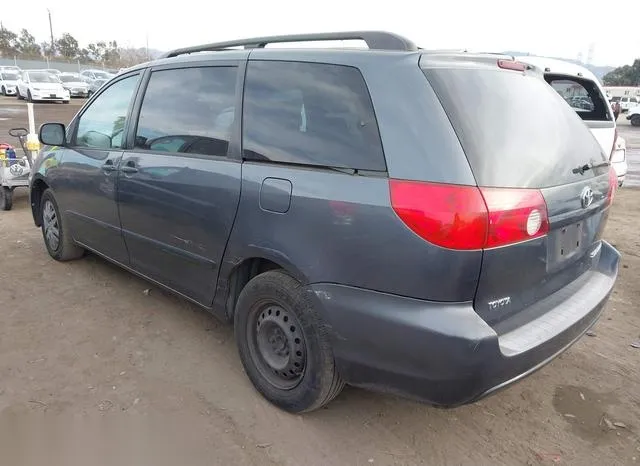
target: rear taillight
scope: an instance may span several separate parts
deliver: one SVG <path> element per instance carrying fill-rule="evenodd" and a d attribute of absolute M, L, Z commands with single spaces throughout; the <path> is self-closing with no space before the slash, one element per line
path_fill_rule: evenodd
<path fill-rule="evenodd" d="M 427 183 L 411 181 L 390 180 L 391 202 L 394 210 L 400 218 L 414 233 L 433 244 L 450 249 L 469 250 L 496 247 L 523 241 L 545 235 L 549 228 L 546 204 L 540 191 L 525 189 L 482 188 L 466 186 Z"/>
<path fill-rule="evenodd" d="M 617 175 L 613 166 L 609 166 L 609 188 L 607 198 L 607 204 L 610 205 L 612 204 L 618 185 L 618 180 Z"/>
<path fill-rule="evenodd" d="M 486 244 L 486 248 L 501 246 L 526 240 L 545 235 L 549 229 L 548 217 L 546 204 L 542 194 L 539 190 L 522 189 L 480 188 L 488 209 L 489 226 Z"/>

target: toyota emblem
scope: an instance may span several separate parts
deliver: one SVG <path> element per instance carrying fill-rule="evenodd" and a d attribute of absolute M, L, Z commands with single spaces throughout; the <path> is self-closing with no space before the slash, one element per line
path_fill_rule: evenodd
<path fill-rule="evenodd" d="M 593 203 L 594 197 L 594 193 L 591 187 L 587 186 L 582 190 L 581 195 L 581 204 L 583 208 L 587 208 Z"/>

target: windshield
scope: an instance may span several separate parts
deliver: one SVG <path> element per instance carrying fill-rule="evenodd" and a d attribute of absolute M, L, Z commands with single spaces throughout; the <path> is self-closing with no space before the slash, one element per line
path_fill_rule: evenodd
<path fill-rule="evenodd" d="M 81 81 L 79 77 L 73 76 L 67 76 L 63 75 L 58 78 L 63 82 L 67 83 L 72 82 L 79 82 Z"/>
<path fill-rule="evenodd" d="M 38 83 L 58 83 L 59 79 L 53 75 L 47 72 L 29 72 L 28 75 L 31 82 Z"/>
<path fill-rule="evenodd" d="M 427 69 L 425 73 L 437 94 L 455 129 L 479 185 L 484 186 L 526 188 L 540 188 L 566 184 L 606 173 L 608 166 L 581 174 L 575 171 L 576 167 L 591 163 L 598 164 L 606 160 L 601 148 L 585 124 L 557 92 L 542 79 L 521 73 L 500 70 L 496 69 Z M 577 101 L 574 105 L 588 105 Z"/>
<path fill-rule="evenodd" d="M 16 73 L 2 72 L 1 74 L 0 72 L 0 77 L 2 80 L 13 81 L 17 81 L 18 79 L 18 74 Z"/>

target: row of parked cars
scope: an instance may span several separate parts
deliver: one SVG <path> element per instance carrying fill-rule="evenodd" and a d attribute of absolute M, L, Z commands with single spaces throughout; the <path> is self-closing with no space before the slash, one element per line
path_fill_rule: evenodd
<path fill-rule="evenodd" d="M 106 82 L 115 75 L 102 70 L 85 70 L 78 73 L 62 72 L 56 69 L 35 69 L 23 70 L 14 66 L 0 67 L 0 94 L 4 96 L 12 96 L 29 101 L 61 101 L 67 104 L 73 97 L 86 98 L 90 96 L 95 92 Z"/>

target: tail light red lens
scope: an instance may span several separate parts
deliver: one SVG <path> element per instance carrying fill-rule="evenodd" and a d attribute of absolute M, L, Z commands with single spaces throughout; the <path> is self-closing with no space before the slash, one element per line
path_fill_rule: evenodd
<path fill-rule="evenodd" d="M 609 166 L 609 189 L 607 199 L 607 204 L 610 205 L 612 204 L 618 185 L 618 180 L 617 175 L 613 166 Z"/>
<path fill-rule="evenodd" d="M 436 245 L 451 249 L 470 250 L 484 248 L 488 226 L 487 209 L 481 194 L 477 187 L 436 184 L 408 181 L 390 180 L 391 203 L 396 213 L 405 224 L 416 234 L 426 240 Z"/>
<path fill-rule="evenodd" d="M 548 215 L 545 201 L 540 191 L 524 189 L 481 188 L 473 186 L 450 185 L 396 180 L 390 180 L 391 202 L 394 210 L 399 217 L 414 233 L 433 244 L 450 249 L 469 250 L 496 247 L 523 241 L 545 235 L 549 229 Z"/>

